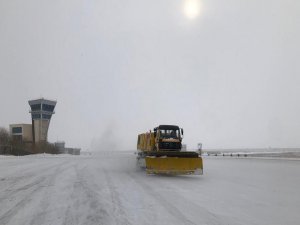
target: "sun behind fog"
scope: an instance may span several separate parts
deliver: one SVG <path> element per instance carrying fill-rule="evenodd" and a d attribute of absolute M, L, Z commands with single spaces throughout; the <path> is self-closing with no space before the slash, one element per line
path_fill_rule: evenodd
<path fill-rule="evenodd" d="M 198 0 L 185 0 L 184 3 L 184 14 L 188 17 L 186 18 L 193 19 L 194 19 L 199 15 L 200 11 L 200 1 Z"/>

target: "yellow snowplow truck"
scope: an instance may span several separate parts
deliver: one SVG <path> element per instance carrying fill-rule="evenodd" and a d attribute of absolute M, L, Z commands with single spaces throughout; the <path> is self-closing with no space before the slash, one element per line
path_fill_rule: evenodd
<path fill-rule="evenodd" d="M 138 153 L 137 160 L 137 164 L 141 167 L 146 169 L 147 173 L 154 174 L 194 174 L 203 175 L 203 165 L 201 156 L 197 152 L 185 151 L 181 151 L 182 144 L 183 130 L 177 126 L 173 125 L 161 125 L 148 132 L 138 135 L 137 148 Z"/>

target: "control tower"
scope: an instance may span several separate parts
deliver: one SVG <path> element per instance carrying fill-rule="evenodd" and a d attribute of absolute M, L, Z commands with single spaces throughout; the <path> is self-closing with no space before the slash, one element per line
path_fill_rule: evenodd
<path fill-rule="evenodd" d="M 30 112 L 32 117 L 32 131 L 33 143 L 46 142 L 47 138 L 48 130 L 51 118 L 54 113 L 54 109 L 56 105 L 56 101 L 48 100 L 41 98 L 42 99 L 31 100 L 30 99 L 29 104 L 31 108 Z"/>

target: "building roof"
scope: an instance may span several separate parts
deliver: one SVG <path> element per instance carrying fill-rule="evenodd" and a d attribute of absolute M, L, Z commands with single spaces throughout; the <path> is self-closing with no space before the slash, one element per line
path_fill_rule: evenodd
<path fill-rule="evenodd" d="M 17 124 L 9 124 L 9 126 L 32 126 L 32 124 L 19 123 Z"/>
<path fill-rule="evenodd" d="M 57 102 L 57 101 L 46 99 L 42 98 L 38 98 L 40 99 L 30 100 L 28 101 L 29 105 L 39 104 L 42 103 L 46 104 L 53 105 L 55 106 Z"/>

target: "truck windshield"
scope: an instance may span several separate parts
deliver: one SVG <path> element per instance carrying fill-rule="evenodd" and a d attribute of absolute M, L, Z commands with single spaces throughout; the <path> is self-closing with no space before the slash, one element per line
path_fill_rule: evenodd
<path fill-rule="evenodd" d="M 160 138 L 168 138 L 179 139 L 180 135 L 180 134 L 179 130 L 174 130 L 176 129 L 172 130 L 168 129 L 169 130 L 163 129 L 161 130 L 160 131 Z"/>

